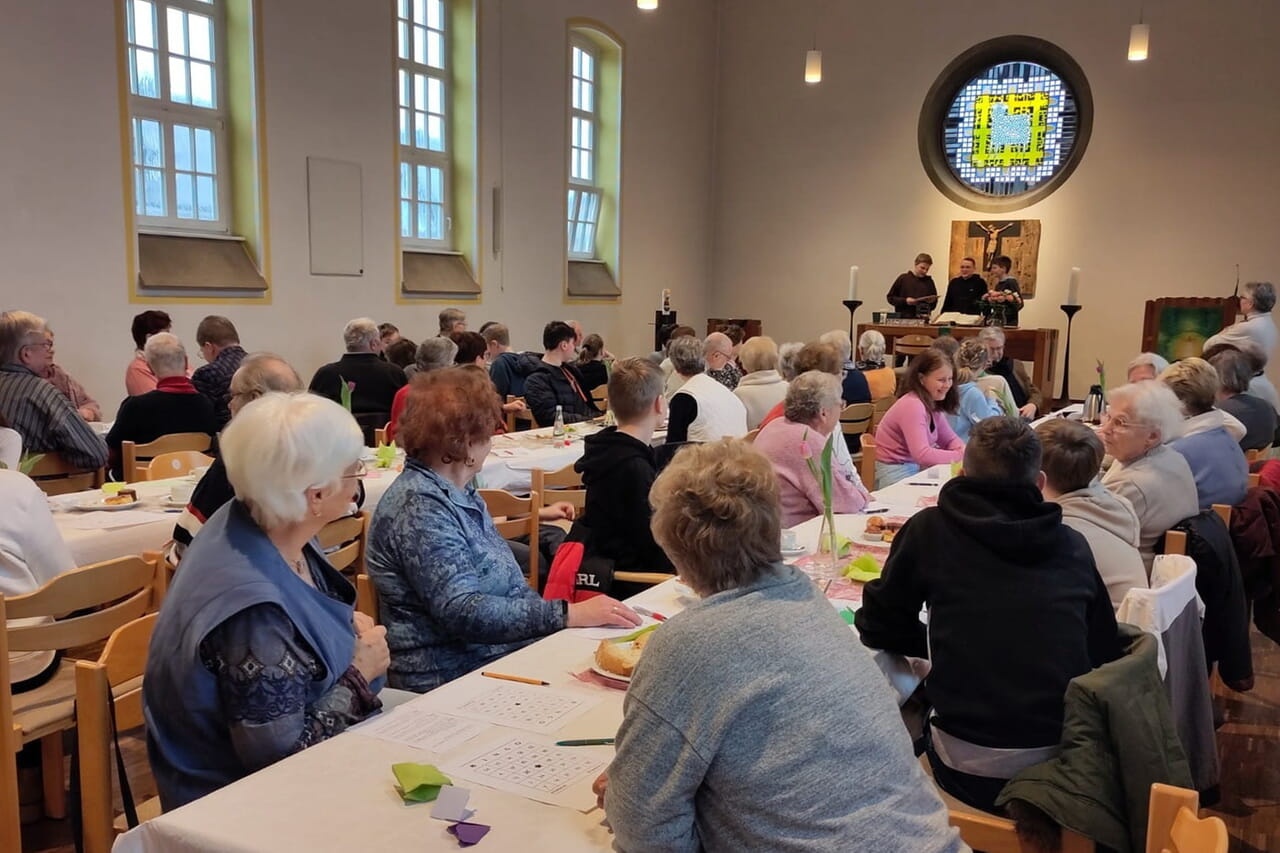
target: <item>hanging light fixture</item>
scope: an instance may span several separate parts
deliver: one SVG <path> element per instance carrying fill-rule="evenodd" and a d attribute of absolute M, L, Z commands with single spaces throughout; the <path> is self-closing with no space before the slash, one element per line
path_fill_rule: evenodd
<path fill-rule="evenodd" d="M 659 4 L 659 0 L 637 0 L 637 8 L 641 10 L 650 11 L 658 9 Z"/>
<path fill-rule="evenodd" d="M 1147 60 L 1149 53 L 1149 45 L 1150 27 L 1144 23 L 1144 5 L 1140 5 L 1139 22 L 1131 26 L 1128 53 L 1128 60 L 1134 62 Z"/>
<path fill-rule="evenodd" d="M 805 64 L 804 77 L 805 84 L 815 84 L 821 82 L 822 78 L 822 51 L 817 49 L 812 49 L 807 51 Z"/>

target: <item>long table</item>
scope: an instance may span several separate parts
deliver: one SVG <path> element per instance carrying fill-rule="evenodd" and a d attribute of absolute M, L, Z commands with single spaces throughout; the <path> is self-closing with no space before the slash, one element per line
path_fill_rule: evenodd
<path fill-rule="evenodd" d="M 1056 365 L 1058 330 L 1051 328 L 1028 328 L 1006 327 L 1004 331 L 1006 340 L 1005 351 L 1008 356 L 1031 364 L 1031 379 L 1042 392 L 1046 401 L 1054 398 L 1054 381 Z M 877 330 L 886 338 L 886 352 L 892 352 L 892 340 L 909 335 L 922 335 L 935 338 L 940 335 L 941 326 L 930 324 L 905 324 L 886 323 L 882 324 L 858 324 L 857 336 L 868 330 Z M 983 326 L 948 326 L 950 336 L 961 339 L 979 334 Z"/>
<path fill-rule="evenodd" d="M 460 752 L 437 753 L 369 737 L 356 728 L 294 755 L 184 807 L 145 823 L 117 839 L 115 853 L 158 853 L 176 850 L 192 853 L 346 849 L 446 851 L 459 849 L 457 840 L 445 831 L 447 823 L 430 818 L 431 805 L 405 806 L 395 790 L 390 765 L 404 761 L 446 764 Z M 472 820 L 493 826 L 481 845 L 490 850 L 608 851 L 612 842 L 600 811 L 553 806 L 473 783 L 455 774 L 453 781 L 471 791 L 469 807 L 478 810 Z M 600 703 L 553 735 L 558 739 L 613 736 L 622 718 L 623 691 L 578 681 L 572 674 L 588 668 L 598 641 L 590 629 L 567 629 L 542 639 L 486 667 L 490 670 L 545 680 L 553 686 L 599 697 Z M 939 466 L 875 493 L 876 505 L 896 514 L 913 514 L 922 499 L 934 498 L 949 474 L 949 466 Z M 628 600 L 668 616 L 694 604 L 669 580 Z M 442 691 L 473 689 L 478 681 L 489 681 L 476 671 L 397 708 L 393 713 L 425 713 L 439 704 Z M 816 543 L 820 518 L 794 527 L 798 540 L 812 550 Z M 863 530 L 866 514 L 837 516 L 837 528 L 851 536 Z M 492 724 L 479 738 L 500 739 L 520 732 Z"/>
<path fill-rule="evenodd" d="M 144 506 L 122 518 L 112 513 L 82 513 L 71 508 L 101 496 L 101 491 L 93 490 L 50 498 L 59 530 L 79 566 L 162 548 L 169 541 L 180 510 L 163 505 L 172 485 L 183 480 L 179 478 L 131 484 Z M 564 438 L 555 439 L 549 427 L 495 437 L 493 447 L 478 476 L 479 486 L 518 492 L 529 491 L 533 469 L 555 470 L 572 463 L 583 455 L 583 439 L 601 428 L 593 424 L 575 424 Z M 366 497 L 363 509 L 371 512 L 399 473 L 404 460 L 400 456 L 391 469 L 372 468 L 364 479 Z M 85 515 L 102 516 L 105 523 L 112 524 L 115 519 L 136 521 L 130 525 L 100 529 L 81 529 Z"/>

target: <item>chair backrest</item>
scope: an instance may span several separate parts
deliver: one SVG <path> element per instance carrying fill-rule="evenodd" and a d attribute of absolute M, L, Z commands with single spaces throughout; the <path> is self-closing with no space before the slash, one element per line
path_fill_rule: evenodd
<path fill-rule="evenodd" d="M 517 431 L 517 412 L 514 411 L 504 412 L 506 432 L 512 433 Z M 518 401 L 523 402 L 525 398 L 512 395 L 507 395 L 506 402 L 510 403 Z M 526 409 L 526 423 L 531 419 Z"/>
<path fill-rule="evenodd" d="M 876 442 L 873 434 L 869 432 L 863 434 L 861 438 L 861 457 L 859 461 L 859 474 L 864 486 L 869 490 L 874 490 L 876 486 Z"/>
<path fill-rule="evenodd" d="M 872 403 L 856 403 L 845 407 L 840 416 L 840 424 L 842 431 L 845 435 L 862 435 L 869 431 L 874 413 L 874 407 Z"/>
<path fill-rule="evenodd" d="M 889 396 L 877 399 L 872 401 L 873 412 L 871 424 L 869 428 L 869 432 L 874 432 L 879 425 L 885 415 L 896 400 L 896 397 Z"/>
<path fill-rule="evenodd" d="M 1187 534 L 1181 531 L 1171 530 L 1166 532 L 1165 536 L 1163 553 L 1171 555 L 1185 555 L 1187 552 Z"/>
<path fill-rule="evenodd" d="M 356 609 L 373 619 L 378 621 L 378 602 L 376 589 L 369 575 L 361 573 L 356 576 L 356 590 L 357 594 Z"/>
<path fill-rule="evenodd" d="M 507 540 L 525 535 L 529 535 L 529 550 L 530 554 L 527 579 L 533 589 L 538 590 L 538 563 L 539 559 L 538 536 L 538 510 L 543 506 L 540 494 L 535 488 L 526 499 L 502 490 L 480 489 L 479 493 L 482 497 L 500 535 Z"/>
<path fill-rule="evenodd" d="M 0 850 L 11 851 L 22 850 L 20 799 L 17 771 L 16 757 L 23 744 L 21 727 L 13 721 L 12 695 L 9 686 L 10 677 L 8 648 L 4 631 L 0 631 L 0 679 L 4 685 L 0 689 Z M 0 594 L 0 627 L 5 623 L 6 613 L 4 596 Z"/>
<path fill-rule="evenodd" d="M 1246 450 L 1245 454 L 1247 462 L 1251 465 L 1256 462 L 1270 458 L 1272 448 L 1269 444 L 1266 448 Z"/>
<path fill-rule="evenodd" d="M 75 671 L 77 734 L 79 754 L 79 778 L 85 853 L 108 853 L 114 841 L 111 750 L 112 738 L 110 696 L 112 690 L 143 675 L 146 666 L 149 643 L 158 616 L 153 613 L 123 625 L 112 633 L 97 661 L 77 660 Z M 125 692 L 117 692 L 114 704 L 117 730 L 122 731 L 144 725 L 141 680 Z"/>
<path fill-rule="evenodd" d="M 200 452 L 187 450 L 165 453 L 155 456 L 147 466 L 140 466 L 142 480 L 158 480 L 182 476 L 188 473 L 195 468 L 213 465 L 213 458 Z"/>
<path fill-rule="evenodd" d="M 1211 508 L 1216 513 L 1217 513 L 1227 527 L 1230 528 L 1230 520 L 1232 509 L 1231 505 L 1221 504 L 1213 504 Z"/>
<path fill-rule="evenodd" d="M 1033 853 L 1034 849 L 1019 839 L 1013 821 L 987 814 L 959 810 L 952 807 L 949 811 L 949 823 L 958 829 L 962 840 L 971 848 L 989 853 Z M 1061 834 L 1061 853 L 1091 853 L 1097 849 L 1094 843 L 1085 837 L 1064 828 Z"/>
<path fill-rule="evenodd" d="M 542 506 L 547 506 L 562 501 L 570 503 L 580 515 L 585 508 L 586 491 L 580 473 L 575 471 L 572 463 L 554 471 L 545 471 L 541 469 L 532 469 L 532 488 L 542 496 Z"/>
<path fill-rule="evenodd" d="M 1219 817 L 1198 818 L 1198 792 L 1155 782 L 1150 793 L 1145 853 L 1227 853 L 1229 841 L 1225 824 Z"/>
<path fill-rule="evenodd" d="M 754 443 L 762 428 L 758 427 L 749 431 L 748 431 L 744 437 L 744 441 L 748 443 Z"/>
<path fill-rule="evenodd" d="M 381 427 L 374 430 L 374 448 L 388 444 L 387 437 L 389 427 L 389 423 L 385 426 Z"/>
<path fill-rule="evenodd" d="M 212 439 L 207 433 L 175 433 L 162 436 L 151 442 L 140 444 L 126 440 L 121 445 L 122 469 L 126 482 L 134 482 L 147 479 L 144 467 L 138 463 L 150 460 L 159 455 L 181 451 L 206 451 L 211 447 Z"/>
<path fill-rule="evenodd" d="M 165 587 L 161 556 L 153 551 L 145 555 L 123 557 L 75 569 L 57 576 L 30 593 L 8 598 L 5 602 L 8 619 L 67 616 L 55 622 L 7 627 L 4 651 L 32 651 L 65 649 L 92 644 L 106 639 L 114 631 L 129 622 L 158 609 Z"/>
<path fill-rule="evenodd" d="M 1259 487 L 1261 484 L 1261 472 L 1253 472 L 1248 475 L 1248 486 L 1250 489 Z"/>
<path fill-rule="evenodd" d="M 609 401 L 607 384 L 596 387 L 591 391 L 592 399 L 598 409 L 603 412 L 607 410 Z"/>
<path fill-rule="evenodd" d="M 52 496 L 77 492 L 100 487 L 105 480 L 105 469 L 85 470 L 72 465 L 60 454 L 56 452 L 41 453 L 41 458 L 30 470 L 29 475 L 47 495 Z"/>
<path fill-rule="evenodd" d="M 893 355 L 913 356 L 923 352 L 931 346 L 934 340 L 931 336 L 919 334 L 911 334 L 893 339 Z"/>
<path fill-rule="evenodd" d="M 365 553 L 370 515 L 366 510 L 355 515 L 344 517 L 328 523 L 317 535 L 317 540 L 328 559 L 335 569 L 357 575 L 365 571 Z"/>

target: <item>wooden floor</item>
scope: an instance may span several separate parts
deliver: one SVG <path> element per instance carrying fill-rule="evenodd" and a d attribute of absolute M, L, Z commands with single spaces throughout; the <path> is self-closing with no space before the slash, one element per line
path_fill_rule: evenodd
<path fill-rule="evenodd" d="M 1253 641 L 1256 687 L 1245 695 L 1223 690 L 1217 698 L 1224 708 L 1226 721 L 1218 733 L 1223 782 L 1221 802 L 1206 812 L 1223 817 L 1231 833 L 1231 853 L 1274 853 L 1280 850 L 1280 647 L 1255 631 Z M 74 850 L 68 821 L 43 821 L 23 827 L 23 853 L 70 853 Z M 155 796 L 155 787 L 147 765 L 143 740 L 125 735 L 121 742 L 137 802 Z"/>

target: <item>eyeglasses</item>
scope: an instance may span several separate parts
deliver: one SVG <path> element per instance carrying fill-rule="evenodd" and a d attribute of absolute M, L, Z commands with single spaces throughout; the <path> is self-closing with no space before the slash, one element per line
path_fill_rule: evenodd
<path fill-rule="evenodd" d="M 54 347 L 54 343 L 49 340 L 44 340 L 44 341 L 32 343 L 24 344 L 22 348 L 41 348 L 47 351 L 52 351 Z"/>
<path fill-rule="evenodd" d="M 1101 426 L 1105 428 L 1109 428 L 1113 430 L 1125 430 L 1133 428 L 1148 427 L 1151 425 L 1144 422 L 1138 421 L 1130 421 L 1124 415 L 1116 416 L 1112 416 L 1109 412 L 1103 414 Z"/>
<path fill-rule="evenodd" d="M 344 474 L 341 479 L 356 479 L 363 478 L 368 472 L 368 468 L 363 460 L 356 460 L 356 472 L 349 474 Z"/>

